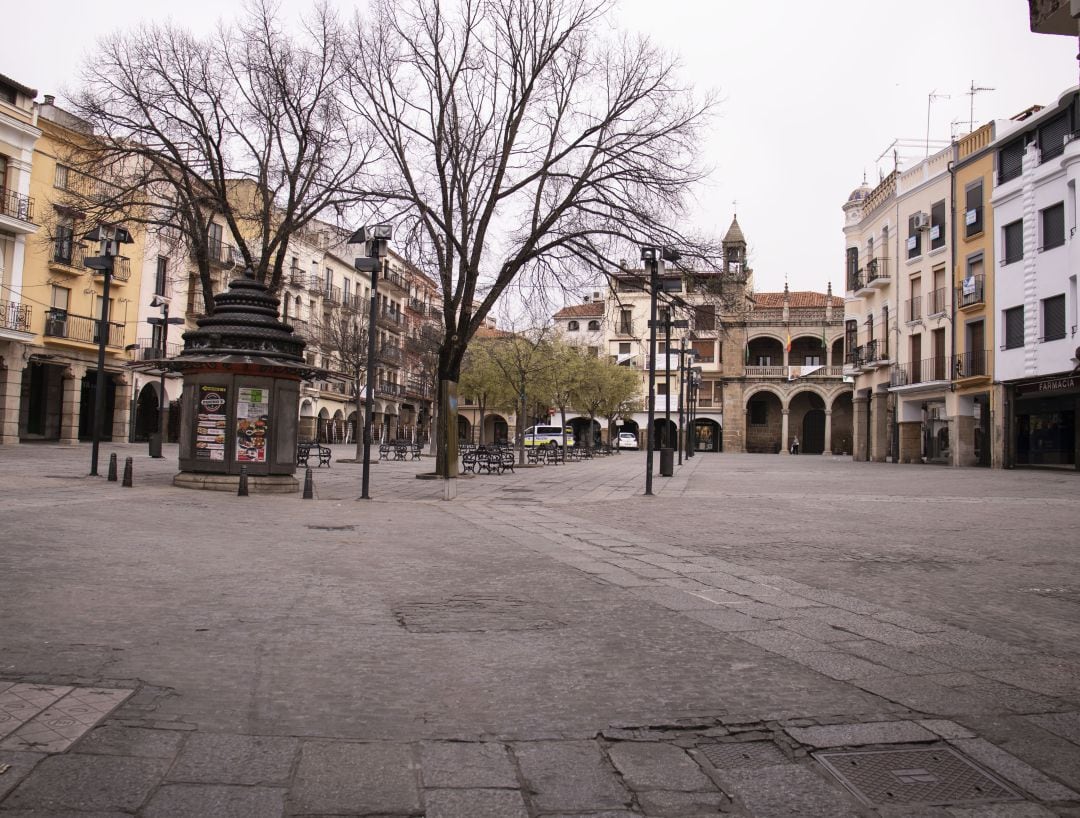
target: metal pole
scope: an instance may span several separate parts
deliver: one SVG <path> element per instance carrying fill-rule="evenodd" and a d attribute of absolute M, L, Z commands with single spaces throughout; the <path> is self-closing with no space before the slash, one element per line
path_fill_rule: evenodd
<path fill-rule="evenodd" d="M 684 415 L 683 396 L 685 389 L 685 359 L 686 353 L 684 336 L 681 340 L 680 347 L 679 370 L 678 424 L 679 428 L 679 435 L 677 435 L 678 461 L 678 465 L 682 466 L 683 458 L 683 449 L 685 448 L 686 436 L 686 428 L 684 422 Z"/>
<path fill-rule="evenodd" d="M 664 325 L 665 333 L 665 422 L 664 433 L 662 437 L 662 444 L 663 448 L 670 448 L 670 427 L 671 423 L 670 416 L 670 359 L 671 321 L 670 307 L 668 307 L 667 318 Z"/>
<path fill-rule="evenodd" d="M 371 442 L 373 427 L 374 391 L 376 339 L 378 264 L 371 269 L 371 286 L 368 335 L 368 349 L 365 397 L 364 440 L 364 451 L 362 469 L 362 490 L 361 499 L 370 499 L 369 488 L 371 452 Z"/>
<path fill-rule="evenodd" d="M 695 456 L 696 448 L 696 396 L 697 392 L 696 387 L 693 383 L 693 375 L 688 365 L 688 371 L 691 381 L 687 386 L 689 410 L 689 424 L 691 432 L 691 436 L 687 444 L 687 456 L 691 457 Z"/>
<path fill-rule="evenodd" d="M 106 262 L 103 272 L 104 276 L 101 316 L 99 322 L 98 354 L 95 399 L 94 419 L 92 433 L 92 450 L 90 476 L 98 476 L 98 462 L 100 443 L 103 433 L 105 405 L 105 363 L 106 345 L 108 338 L 109 302 L 110 290 L 114 261 L 114 257 L 111 251 L 111 241 L 106 241 L 104 253 Z"/>
<path fill-rule="evenodd" d="M 162 447 L 167 439 L 166 429 L 167 421 L 166 372 L 163 365 L 160 380 L 159 428 L 158 432 Z M 162 343 L 161 356 L 164 360 L 167 356 L 167 346 L 169 319 L 169 304 L 167 300 L 163 305 Z M 158 457 L 164 457 L 163 451 L 159 450 Z"/>
<path fill-rule="evenodd" d="M 650 303 L 648 401 L 646 479 L 645 495 L 652 496 L 653 472 L 653 449 L 654 437 L 653 430 L 655 414 L 655 361 L 657 304 L 658 268 L 659 260 L 654 258 L 651 262 L 650 275 L 651 298 Z"/>

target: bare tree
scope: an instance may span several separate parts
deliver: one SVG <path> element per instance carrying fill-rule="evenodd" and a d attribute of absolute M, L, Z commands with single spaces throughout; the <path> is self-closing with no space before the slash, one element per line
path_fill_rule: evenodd
<path fill-rule="evenodd" d="M 119 218 L 155 230 L 177 228 L 167 238 L 189 248 L 198 269 L 207 310 L 213 310 L 211 262 L 231 261 L 250 268 L 275 291 L 280 284 L 290 240 L 317 216 L 340 213 L 359 200 L 356 181 L 372 152 L 358 129 L 364 124 L 349 115 L 341 100 L 345 61 L 339 22 L 326 6 L 318 5 L 297 36 L 286 34 L 270 2 L 257 0 L 234 25 L 223 25 L 211 36 L 199 37 L 173 24 L 147 24 L 103 38 L 83 66 L 81 87 L 71 95 L 75 114 L 95 130 L 94 149 L 72 158 L 82 183 L 70 191 L 81 211 L 107 219 Z M 208 234 L 211 220 L 222 219 L 236 243 L 235 252 Z"/>
<path fill-rule="evenodd" d="M 519 277 L 538 286 L 615 269 L 633 244 L 679 245 L 686 256 L 711 255 L 712 248 L 675 228 L 694 183 L 704 175 L 697 154 L 713 100 L 699 100 L 679 81 L 674 60 L 644 39 L 611 35 L 603 22 L 611 0 L 374 0 L 371 19 L 358 19 L 350 77 L 355 108 L 377 134 L 388 161 L 378 188 L 399 221 L 399 239 L 418 264 L 439 274 L 444 305 L 445 333 L 439 356 L 439 378 L 456 382 L 467 345 L 505 289 Z"/>
<path fill-rule="evenodd" d="M 356 446 L 356 460 L 362 463 L 363 449 L 364 387 L 370 371 L 368 356 L 368 317 L 366 311 L 352 306 L 344 306 L 325 313 L 317 326 L 320 341 L 325 348 L 331 351 L 330 355 L 335 367 L 351 386 L 356 406 L 356 424 L 354 430 Z"/>

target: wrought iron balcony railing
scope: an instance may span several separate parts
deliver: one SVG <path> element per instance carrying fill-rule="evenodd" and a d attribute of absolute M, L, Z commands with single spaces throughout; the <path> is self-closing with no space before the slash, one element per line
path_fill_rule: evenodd
<path fill-rule="evenodd" d="M 956 288 L 957 307 L 961 309 L 981 305 L 985 303 L 984 289 L 985 283 L 985 275 L 973 275 L 963 281 Z"/>
<path fill-rule="evenodd" d="M 0 329 L 5 329 L 23 332 L 31 332 L 32 306 L 9 301 L 0 301 Z"/>
<path fill-rule="evenodd" d="M 16 191 L 5 188 L 0 188 L 0 214 L 32 224 L 34 216 L 34 198 L 20 194 Z"/>
<path fill-rule="evenodd" d="M 53 308 L 46 314 L 44 336 L 88 343 L 99 343 L 99 327 L 101 323 L 99 319 L 86 316 L 73 315 L 64 310 Z M 108 336 L 106 342 L 107 346 L 120 347 L 124 346 L 124 324 L 109 322 Z"/>

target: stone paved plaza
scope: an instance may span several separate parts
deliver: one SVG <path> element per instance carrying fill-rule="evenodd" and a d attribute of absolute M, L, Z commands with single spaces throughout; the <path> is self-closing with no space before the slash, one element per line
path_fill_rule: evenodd
<path fill-rule="evenodd" d="M 373 501 L 359 501 L 360 465 L 315 469 L 316 500 L 172 489 L 176 449 L 153 461 L 141 445 L 104 446 L 134 461 L 134 487 L 87 477 L 90 449 L 24 445 L 0 449 L 0 818 L 39 816 L 424 816 L 428 818 L 839 816 L 1080 816 L 1080 588 L 1076 475 L 853 463 L 848 458 L 699 454 L 643 498 L 644 452 L 459 480 L 457 500 L 444 502 L 441 482 L 414 479 L 431 461 L 373 466 Z"/>

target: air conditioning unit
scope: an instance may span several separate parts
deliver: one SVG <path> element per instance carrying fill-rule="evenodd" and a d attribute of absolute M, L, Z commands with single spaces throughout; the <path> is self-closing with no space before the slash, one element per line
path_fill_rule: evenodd
<path fill-rule="evenodd" d="M 46 336 L 63 338 L 67 336 L 66 325 L 66 319 L 47 317 L 45 323 L 45 334 Z"/>
<path fill-rule="evenodd" d="M 913 214 L 912 218 L 913 220 L 913 225 L 916 230 L 924 230 L 930 228 L 930 218 L 927 213 L 920 211 Z"/>

